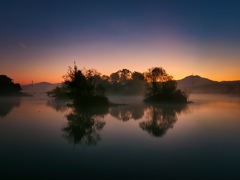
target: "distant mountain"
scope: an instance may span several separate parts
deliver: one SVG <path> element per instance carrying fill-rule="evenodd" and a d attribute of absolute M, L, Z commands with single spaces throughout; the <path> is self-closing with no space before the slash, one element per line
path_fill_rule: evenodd
<path fill-rule="evenodd" d="M 217 83 L 217 81 L 213 81 L 206 78 L 203 78 L 197 75 L 196 76 L 190 75 L 192 76 L 188 76 L 182 79 L 177 81 L 178 83 L 178 87 L 182 89 L 183 88 L 191 88 L 193 86 L 199 86 L 209 84 Z"/>
<path fill-rule="evenodd" d="M 60 83 L 54 84 L 53 84 L 46 82 L 39 82 L 41 83 L 31 84 L 25 85 L 21 85 L 22 88 L 22 92 L 35 93 L 40 93 L 49 91 L 60 85 Z"/>
<path fill-rule="evenodd" d="M 178 85 L 178 88 L 186 91 L 192 93 L 240 93 L 240 81 L 224 81 L 220 82 L 211 80 L 206 78 L 203 78 L 199 76 L 195 76 L 191 75 L 192 76 L 188 76 L 182 79 L 177 81 Z"/>

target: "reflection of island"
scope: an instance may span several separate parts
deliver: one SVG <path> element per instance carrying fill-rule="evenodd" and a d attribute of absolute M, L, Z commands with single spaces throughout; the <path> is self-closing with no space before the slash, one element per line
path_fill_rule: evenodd
<path fill-rule="evenodd" d="M 51 100 L 53 99 L 47 101 L 47 106 L 49 106 L 53 108 L 58 112 L 58 111 L 62 112 L 66 111 L 68 107 L 67 106 L 68 102 L 63 100 Z"/>
<path fill-rule="evenodd" d="M 112 116 L 117 118 L 118 119 L 123 121 L 127 121 L 131 119 L 137 120 L 143 117 L 144 113 L 144 106 L 142 105 L 124 105 L 126 106 L 121 106 L 111 107 L 109 111 L 109 112 Z"/>
<path fill-rule="evenodd" d="M 62 128 L 63 133 L 63 137 L 67 139 L 69 143 L 87 145 L 95 145 L 100 140 L 100 136 L 98 132 L 99 131 L 104 127 L 105 123 L 102 119 L 104 115 L 108 113 L 108 107 L 95 107 L 97 108 L 89 107 L 90 108 L 75 106 L 77 105 L 73 105 L 72 108 L 73 109 L 71 113 L 67 115 L 66 115 L 68 122 L 66 126 Z"/>
<path fill-rule="evenodd" d="M 0 117 L 4 117 L 13 110 L 14 107 L 19 107 L 20 105 L 20 98 L 17 97 L 13 98 L 6 98 L 2 97 L 1 99 L 0 97 Z"/>
<path fill-rule="evenodd" d="M 131 119 L 137 120 L 144 119 L 145 121 L 139 123 L 140 128 L 147 132 L 153 136 L 160 137 L 164 135 L 167 131 L 168 129 L 173 127 L 174 124 L 177 120 L 177 114 L 179 114 L 183 111 L 187 113 L 188 113 L 187 109 L 187 104 L 181 104 L 173 105 L 169 104 L 161 105 L 155 106 L 157 105 L 148 105 L 140 104 L 138 105 L 130 105 L 111 107 L 109 111 L 111 115 L 119 120 L 123 121 L 127 121 Z"/>
<path fill-rule="evenodd" d="M 175 104 L 155 105 L 137 104 L 117 106 L 104 106 L 100 107 L 98 106 L 88 107 L 79 106 L 73 103 L 73 105 L 69 107 L 72 108 L 72 112 L 66 115 L 68 121 L 65 127 L 62 128 L 63 136 L 67 139 L 69 143 L 87 145 L 95 145 L 100 139 L 99 131 L 105 126 L 105 121 L 103 121 L 103 116 L 108 113 L 112 116 L 120 120 L 125 122 L 131 120 L 140 120 L 139 126 L 142 130 L 146 131 L 151 135 L 156 137 L 160 137 L 164 135 L 169 130 L 167 129 L 173 128 L 174 123 L 176 123 L 177 119 L 177 115 L 183 112 L 186 113 L 190 113 L 191 110 L 189 109 L 187 104 Z M 58 104 L 58 101 L 53 102 L 49 100 L 48 105 L 55 108 L 58 111 L 67 108 L 66 103 L 62 103 Z"/>
<path fill-rule="evenodd" d="M 178 104 L 180 105 L 170 105 L 154 106 L 150 106 L 145 109 L 146 113 L 147 111 L 147 116 L 149 120 L 144 121 L 140 123 L 139 124 L 139 125 L 143 130 L 148 132 L 151 135 L 156 137 L 160 137 L 166 134 L 166 133 L 169 128 L 173 128 L 174 123 L 177 121 L 177 114 L 179 114 L 188 107 L 186 106 L 188 105 L 182 105 Z"/>

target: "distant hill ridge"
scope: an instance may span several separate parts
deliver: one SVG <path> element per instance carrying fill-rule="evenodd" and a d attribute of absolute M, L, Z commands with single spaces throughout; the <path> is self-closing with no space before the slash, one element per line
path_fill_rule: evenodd
<path fill-rule="evenodd" d="M 222 81 L 220 82 L 211 80 L 207 78 L 204 78 L 198 75 L 191 75 L 179 80 L 177 80 L 178 88 L 186 91 L 190 93 L 240 93 L 240 80 L 232 81 Z M 61 84 L 62 83 L 51 84 L 53 83 L 44 82 L 40 82 L 40 83 L 24 85 L 21 86 L 23 92 L 31 92 L 40 93 L 50 91 Z"/>
<path fill-rule="evenodd" d="M 186 91 L 192 93 L 240 93 L 240 80 L 234 81 L 220 81 L 222 82 L 215 81 L 205 78 L 203 78 L 197 75 L 193 76 L 193 74 L 182 79 L 177 81 L 178 85 L 178 88 Z"/>
<path fill-rule="evenodd" d="M 20 86 L 22 87 L 22 91 L 25 92 L 32 92 L 36 93 L 45 92 L 52 90 L 56 87 L 60 85 L 62 83 L 51 84 L 53 83 L 43 82 L 39 82 L 41 83 L 32 84 L 24 85 Z"/>

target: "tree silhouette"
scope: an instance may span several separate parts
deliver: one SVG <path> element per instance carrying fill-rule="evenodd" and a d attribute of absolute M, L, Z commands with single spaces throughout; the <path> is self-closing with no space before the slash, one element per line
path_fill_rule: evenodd
<path fill-rule="evenodd" d="M 0 95 L 13 94 L 20 94 L 21 89 L 22 91 L 20 84 L 16 83 L 14 83 L 12 79 L 5 75 L 0 75 Z"/>
<path fill-rule="evenodd" d="M 116 72 L 115 72 L 110 75 L 110 82 L 107 84 L 105 84 L 106 90 L 106 91 L 108 94 L 119 95 L 144 95 L 144 91 L 145 87 L 144 77 L 142 73 L 134 71 L 136 72 L 132 73 L 133 72 L 127 69 L 123 69 Z"/>
<path fill-rule="evenodd" d="M 130 70 L 126 69 L 121 69 L 123 70 L 119 70 L 118 73 L 120 74 L 120 78 L 121 82 L 124 82 L 131 79 L 132 77 L 132 72 Z"/>
<path fill-rule="evenodd" d="M 116 72 L 112 73 L 111 74 L 110 76 L 111 82 L 115 83 L 120 82 L 122 83 L 128 81 L 126 80 L 131 80 L 132 78 L 132 72 L 130 70 L 126 69 L 123 69 Z"/>
<path fill-rule="evenodd" d="M 101 82 L 102 84 L 101 72 L 100 74 L 97 70 L 93 69 L 89 69 L 89 70 L 84 69 L 83 72 L 84 75 L 91 85 L 93 87 L 94 95 L 102 95 L 102 97 L 105 93 L 105 90 L 102 85 Z"/>
<path fill-rule="evenodd" d="M 146 97 L 147 96 L 153 96 L 160 92 L 162 87 L 161 87 L 163 82 L 169 81 L 172 80 L 172 76 L 168 75 L 164 69 L 160 67 L 153 67 L 155 68 L 151 68 L 145 73 L 145 77 L 148 83 L 149 82 L 150 82 L 150 86 L 147 87 Z"/>
<path fill-rule="evenodd" d="M 166 71 L 163 68 L 159 67 L 153 67 L 155 68 L 150 68 L 145 74 L 145 78 L 148 83 L 146 84 L 145 101 L 146 102 L 177 102 L 186 103 L 187 101 L 187 95 L 182 91 L 177 89 L 177 83 L 173 78 L 172 76 L 168 75 Z"/>
<path fill-rule="evenodd" d="M 135 71 L 132 73 L 132 80 L 137 81 L 143 81 L 144 79 L 144 75 L 142 73 Z"/>
<path fill-rule="evenodd" d="M 78 102 L 79 103 L 93 105 L 107 105 L 109 104 L 108 99 L 104 96 L 105 92 L 105 91 L 104 87 L 100 84 L 101 80 L 101 78 L 100 73 L 93 69 L 88 70 L 84 69 L 82 71 L 78 69 L 75 63 L 74 62 L 74 67 L 69 67 L 67 74 L 63 76 L 64 80 L 64 81 L 60 87 L 58 87 L 51 91 L 46 93 L 50 96 L 57 98 L 61 98 L 66 97 Z"/>
<path fill-rule="evenodd" d="M 74 68 L 69 67 L 68 72 L 64 77 L 65 81 L 64 80 L 64 84 L 67 88 L 68 90 L 69 97 L 73 99 L 78 98 L 89 96 L 93 96 L 94 94 L 94 87 L 91 83 L 91 82 L 87 80 L 87 79 L 83 74 L 77 67 L 76 64 L 74 64 Z"/>
<path fill-rule="evenodd" d="M 149 71 L 145 73 L 145 76 L 148 82 L 165 82 L 171 80 L 172 80 L 172 76 L 168 75 L 166 71 L 161 67 L 154 67 L 147 70 Z"/>
<path fill-rule="evenodd" d="M 112 83 L 116 83 L 120 81 L 120 76 L 118 72 L 114 72 L 116 73 L 111 73 L 110 78 L 110 79 Z"/>

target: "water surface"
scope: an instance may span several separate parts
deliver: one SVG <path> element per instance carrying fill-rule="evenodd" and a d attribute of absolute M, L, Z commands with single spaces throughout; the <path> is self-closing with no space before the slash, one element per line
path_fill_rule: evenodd
<path fill-rule="evenodd" d="M 42 95 L 32 97 L 10 98 L 0 98 L 0 141 L 1 145 L 0 152 L 0 177 L 19 179 L 20 178 L 70 178 L 87 179 L 98 178 L 129 179 L 138 178 L 143 179 L 156 178 L 161 179 L 172 178 L 201 179 L 205 178 L 224 179 L 240 179 L 240 100 L 238 96 L 208 95 L 191 95 L 191 99 L 195 103 L 186 105 L 144 105 L 138 97 L 109 97 L 113 101 L 129 104 L 124 106 L 92 108 L 80 107 L 67 107 L 65 102 L 52 100 Z"/>

